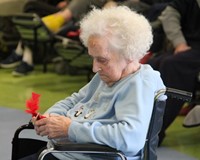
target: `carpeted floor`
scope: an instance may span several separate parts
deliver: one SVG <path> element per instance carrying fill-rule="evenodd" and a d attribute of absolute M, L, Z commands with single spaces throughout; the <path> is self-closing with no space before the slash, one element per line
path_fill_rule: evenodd
<path fill-rule="evenodd" d="M 12 150 L 12 139 L 14 135 L 15 130 L 20 126 L 23 124 L 27 123 L 30 119 L 31 118 L 30 115 L 29 115 L 24 112 L 20 110 L 4 108 L 5 107 L 0 107 L 0 145 L 1 147 L 0 152 L 1 160 L 11 160 Z M 184 154 L 180 153 L 176 151 L 165 147 L 162 147 L 158 149 L 158 160 L 197 160 L 197 159 L 190 157 Z M 37 136 L 33 133 L 28 132 L 30 133 L 27 134 L 31 134 L 30 137 L 33 136 Z"/>

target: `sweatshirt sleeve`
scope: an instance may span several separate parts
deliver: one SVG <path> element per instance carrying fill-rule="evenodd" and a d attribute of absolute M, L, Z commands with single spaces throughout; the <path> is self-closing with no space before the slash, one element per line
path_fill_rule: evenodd
<path fill-rule="evenodd" d="M 45 112 L 45 113 L 49 113 L 50 115 L 50 113 L 54 114 L 67 116 L 67 111 L 74 107 L 80 100 L 84 98 L 86 93 L 88 89 L 89 84 L 87 84 L 87 85 L 80 89 L 78 93 L 74 92 L 71 96 L 67 97 L 63 100 L 59 101 L 56 103 Z"/>
<path fill-rule="evenodd" d="M 178 44 L 183 43 L 187 43 L 183 34 L 182 29 L 181 31 L 181 26 L 180 22 L 181 16 L 179 12 L 174 8 L 171 6 L 167 6 L 165 10 L 164 10 L 159 18 L 160 22 L 161 21 L 164 31 L 166 35 L 169 40 L 173 45 L 175 48 Z"/>

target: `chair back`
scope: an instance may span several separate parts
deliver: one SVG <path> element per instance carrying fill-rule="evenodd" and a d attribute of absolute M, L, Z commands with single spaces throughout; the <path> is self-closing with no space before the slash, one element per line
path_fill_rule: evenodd
<path fill-rule="evenodd" d="M 152 114 L 148 131 L 145 145 L 143 154 L 143 160 L 157 160 L 157 149 L 158 145 L 159 137 L 158 135 L 162 127 L 163 121 L 163 117 L 164 115 L 167 98 L 172 98 L 179 99 L 185 101 L 191 101 L 192 97 L 192 93 L 190 92 L 167 87 L 169 88 L 159 90 L 156 95 L 154 100 L 154 104 Z"/>
<path fill-rule="evenodd" d="M 146 160 L 156 160 L 157 158 L 156 149 L 157 151 L 158 142 L 159 138 L 158 135 L 161 129 L 163 121 L 163 117 L 166 103 L 166 96 L 164 95 L 165 91 L 166 90 L 160 90 L 156 95 L 154 101 L 153 109 L 151 118 L 148 131 L 145 145 L 143 155 L 144 153 L 143 159 Z"/>
<path fill-rule="evenodd" d="M 34 58 L 40 60 L 42 59 L 43 62 L 43 72 L 46 72 L 47 70 L 47 62 L 49 61 L 50 57 L 53 57 L 53 54 L 52 56 L 54 50 L 53 45 L 55 41 L 55 36 L 46 26 L 41 19 L 37 14 L 31 14 L 26 13 L 22 14 L 18 14 L 13 16 L 12 21 L 19 33 L 22 43 L 32 47 L 33 49 Z M 42 51 L 42 54 L 39 53 Z M 41 54 L 42 56 L 42 58 L 41 59 Z"/>
<path fill-rule="evenodd" d="M 31 14 L 25 13 L 27 14 L 21 14 L 15 15 L 13 16 L 12 21 L 16 27 L 20 35 L 22 40 L 29 41 L 40 41 L 44 42 L 52 40 L 53 36 L 53 33 L 49 31 L 49 30 L 43 23 L 40 17 L 36 14 Z"/>

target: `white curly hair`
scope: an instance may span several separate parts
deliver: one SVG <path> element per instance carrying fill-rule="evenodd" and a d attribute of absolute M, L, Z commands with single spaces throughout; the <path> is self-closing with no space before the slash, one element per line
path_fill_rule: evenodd
<path fill-rule="evenodd" d="M 80 25 L 81 31 L 80 38 L 83 44 L 87 47 L 88 45 L 88 40 L 91 35 L 96 35 L 107 38 L 109 44 L 110 49 L 114 49 L 124 56 L 126 59 L 133 60 L 139 60 L 146 54 L 150 47 L 153 41 L 152 29 L 149 22 L 144 16 L 137 13 L 124 6 L 119 6 L 117 7 L 101 9 L 97 9 L 95 8 L 90 12 L 80 21 Z"/>

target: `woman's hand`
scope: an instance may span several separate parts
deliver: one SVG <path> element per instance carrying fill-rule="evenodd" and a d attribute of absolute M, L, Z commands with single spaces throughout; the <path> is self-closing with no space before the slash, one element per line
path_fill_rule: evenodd
<path fill-rule="evenodd" d="M 39 120 L 36 120 L 36 117 L 32 118 L 32 121 L 33 123 L 37 134 L 41 136 L 49 136 L 47 137 L 51 139 L 55 138 L 59 138 L 68 136 L 68 129 L 71 123 L 71 119 L 67 117 L 63 116 L 59 116 L 55 115 L 54 116 L 50 115 L 51 116 L 45 115 L 47 117 Z"/>
<path fill-rule="evenodd" d="M 68 3 L 67 1 L 62 1 L 58 3 L 56 7 L 60 9 L 62 9 L 66 7 L 67 7 Z"/>

